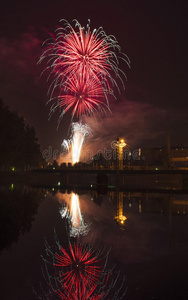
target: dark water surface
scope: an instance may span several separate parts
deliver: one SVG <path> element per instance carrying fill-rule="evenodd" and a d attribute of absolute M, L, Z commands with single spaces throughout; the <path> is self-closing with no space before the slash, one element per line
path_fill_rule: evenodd
<path fill-rule="evenodd" d="M 119 282 L 125 278 L 124 287 L 127 287 L 127 292 L 123 299 L 131 300 L 164 299 L 175 299 L 184 300 L 188 299 L 188 194 L 125 192 L 108 192 L 102 195 L 94 191 L 79 191 L 79 200 L 81 212 L 86 226 L 88 224 L 88 234 L 79 236 L 79 242 L 91 244 L 99 240 L 101 247 L 105 247 L 106 251 L 111 249 L 108 259 L 109 266 L 116 264 L 116 270 L 120 270 Z M 1 229 L 0 256 L 0 300 L 27 300 L 36 299 L 33 289 L 39 294 L 41 290 L 40 281 L 45 285 L 42 273 L 43 263 L 41 256 L 46 257 L 45 244 L 45 238 L 52 247 L 55 243 L 54 228 L 61 244 L 66 244 L 70 234 L 66 218 L 61 216 L 60 209 L 71 201 L 72 191 L 58 190 L 53 188 L 49 189 L 33 189 L 26 187 L 19 187 L 13 184 L 0 189 L 0 225 Z M 122 213 L 126 218 L 124 224 L 118 223 L 118 216 Z"/>

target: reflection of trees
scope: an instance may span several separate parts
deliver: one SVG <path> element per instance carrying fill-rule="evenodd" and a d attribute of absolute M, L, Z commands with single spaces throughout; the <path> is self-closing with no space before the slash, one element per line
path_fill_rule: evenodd
<path fill-rule="evenodd" d="M 0 192 L 0 237 L 1 235 L 0 244 L 0 251 L 7 247 L 11 246 L 12 242 L 17 242 L 20 236 L 26 232 L 29 232 L 32 226 L 32 222 L 34 221 L 34 217 L 37 213 L 38 207 L 41 201 L 42 195 L 39 191 L 34 190 L 22 189 L 11 190 L 5 189 L 1 189 Z"/>

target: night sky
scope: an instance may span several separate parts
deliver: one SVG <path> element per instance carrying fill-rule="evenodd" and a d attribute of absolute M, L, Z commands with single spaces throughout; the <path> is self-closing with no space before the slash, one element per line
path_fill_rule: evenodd
<path fill-rule="evenodd" d="M 2 0 L 0 13 L 1 17 L 0 46 L 0 98 L 13 110 L 18 112 L 28 124 L 34 126 L 42 151 L 50 146 L 54 149 L 59 149 L 63 139 L 68 137 L 68 130 L 70 123 L 70 115 L 66 114 L 57 130 L 58 111 L 48 120 L 50 106 L 45 104 L 48 99 L 47 92 L 49 84 L 41 73 L 45 65 L 36 65 L 44 49 L 42 44 L 57 27 L 60 19 L 65 19 L 71 23 L 73 19 L 77 19 L 84 27 L 87 23 L 87 19 L 91 19 L 91 29 L 102 26 L 108 35 L 113 34 L 120 44 L 122 51 L 127 54 L 131 62 L 131 70 L 123 63 L 121 67 L 127 76 L 126 88 L 111 105 L 112 114 L 100 119 L 88 118 L 87 122 L 92 126 L 93 136 L 88 141 L 88 145 L 95 148 L 106 147 L 119 136 L 123 136 L 131 147 L 160 146 L 166 144 L 166 118 L 170 117 L 171 139 L 171 145 L 188 146 L 188 122 L 187 118 L 188 106 L 187 96 L 188 92 L 187 76 L 188 66 L 188 40 L 187 36 L 188 30 L 188 5 L 186 1 L 140 1 L 136 0 L 126 1 L 102 1 L 68 1 L 58 0 L 8 1 Z"/>

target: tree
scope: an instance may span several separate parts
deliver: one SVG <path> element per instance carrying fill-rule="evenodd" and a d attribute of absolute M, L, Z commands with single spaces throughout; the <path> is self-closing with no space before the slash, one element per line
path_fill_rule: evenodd
<path fill-rule="evenodd" d="M 21 169 L 25 169 L 29 167 L 35 167 L 39 166 L 42 161 L 42 156 L 40 150 L 40 146 L 38 142 L 34 128 L 29 126 L 30 125 L 25 125 L 23 117 L 19 117 L 16 112 L 11 112 L 8 107 L 4 105 L 3 101 L 0 98 L 0 142 L 1 146 L 0 151 L 0 167 L 7 169 L 14 167 Z"/>

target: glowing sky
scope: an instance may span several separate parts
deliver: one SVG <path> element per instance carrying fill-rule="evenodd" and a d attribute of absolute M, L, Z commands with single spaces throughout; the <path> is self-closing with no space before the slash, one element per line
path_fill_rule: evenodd
<path fill-rule="evenodd" d="M 187 67 L 188 63 L 187 52 L 188 48 L 187 35 L 188 24 L 187 17 L 188 4 L 180 1 L 175 4 L 170 1 L 121 1 L 49 1 L 17 1 L 11 4 L 4 0 L 2 0 L 0 16 L 1 20 L 0 45 L 0 96 L 10 108 L 26 118 L 26 122 L 35 127 L 42 149 L 46 149 L 50 145 L 55 149 L 59 149 L 63 138 L 67 138 L 67 132 L 70 121 L 68 113 L 61 123 L 58 131 L 56 131 L 58 115 L 54 115 L 50 121 L 48 121 L 49 106 L 46 106 L 48 85 L 45 76 L 39 78 L 43 67 L 36 64 L 42 52 L 42 42 L 49 37 L 48 32 L 53 32 L 61 18 L 67 19 L 70 23 L 75 17 L 83 25 L 87 24 L 87 19 L 91 19 L 91 28 L 103 26 L 106 33 L 115 35 L 122 49 L 129 57 L 131 61 L 131 71 L 123 67 L 128 78 L 126 89 L 111 107 L 113 115 L 107 117 L 100 122 L 93 124 L 95 142 L 114 140 L 119 135 L 123 135 L 130 146 L 159 146 L 165 144 L 165 134 L 166 116 L 170 117 L 172 134 L 171 138 L 172 144 L 177 145 L 183 144 L 188 146 L 187 121 L 188 104 L 187 99 Z M 94 122 L 90 118 L 89 125 Z"/>

